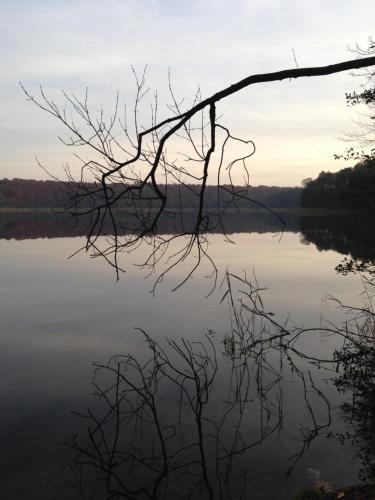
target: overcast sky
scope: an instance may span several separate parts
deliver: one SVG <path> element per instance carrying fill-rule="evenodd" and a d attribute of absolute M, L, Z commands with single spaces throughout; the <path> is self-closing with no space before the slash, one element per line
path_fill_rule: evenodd
<path fill-rule="evenodd" d="M 27 102 L 19 86 L 20 80 L 31 93 L 37 93 L 40 83 L 51 97 L 56 98 L 60 89 L 81 93 L 89 86 L 91 105 L 110 110 L 118 89 L 121 99 L 131 104 L 134 88 L 130 65 L 139 70 L 148 64 L 148 86 L 160 92 L 159 106 L 164 106 L 170 68 L 175 89 L 179 96 L 192 97 L 199 83 L 204 97 L 250 74 L 294 67 L 293 47 L 299 66 L 326 65 L 355 57 L 347 49 L 358 43 L 365 47 L 369 37 L 375 32 L 375 0 L 200 0 L 89 0 L 0 0 L 1 101 L 0 146 L 0 178 L 46 178 L 46 174 L 36 165 L 35 157 L 56 174 L 72 157 L 72 151 L 63 146 L 56 137 L 64 132 L 54 120 Z M 236 134 L 255 140 L 257 151 L 250 164 L 252 184 L 299 185 L 302 179 L 315 176 L 322 170 L 337 170 L 345 165 L 333 159 L 333 154 L 343 152 L 347 145 L 340 139 L 355 129 L 353 111 L 346 107 L 345 92 L 358 88 L 362 80 L 347 73 L 333 76 L 268 84 L 250 87 L 219 105 L 222 122 Z"/>

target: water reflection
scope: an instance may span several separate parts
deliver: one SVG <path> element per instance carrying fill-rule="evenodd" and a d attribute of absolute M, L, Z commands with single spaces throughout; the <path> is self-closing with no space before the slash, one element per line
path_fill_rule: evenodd
<path fill-rule="evenodd" d="M 133 326 L 143 327 L 159 344 L 167 334 L 170 339 L 185 338 L 190 342 L 201 341 L 208 327 L 218 333 L 213 337 L 220 367 L 216 373 L 206 416 L 221 419 L 226 404 L 222 392 L 230 379 L 233 345 L 228 336 L 228 314 L 215 295 L 204 301 L 205 281 L 199 274 L 178 294 L 169 294 L 167 285 L 154 297 L 148 294 L 149 286 L 132 267 L 122 281 L 116 284 L 104 263 L 90 261 L 85 254 L 67 262 L 64 258 L 83 243 L 79 238 L 51 239 L 56 235 L 73 235 L 77 228 L 72 221 L 40 214 L 2 214 L 1 285 L 2 348 L 0 370 L 1 395 L 6 411 L 0 416 L 3 448 L 1 479 L 5 497 L 14 498 L 75 498 L 61 485 L 50 496 L 40 489 L 60 464 L 60 452 L 54 445 L 76 431 L 81 438 L 87 437 L 88 420 L 70 417 L 70 410 L 90 408 L 94 415 L 102 415 L 88 393 L 92 360 L 106 360 L 114 353 L 132 353 L 136 359 L 145 362 L 145 350 L 133 333 Z M 320 299 L 323 292 L 343 297 L 350 303 L 358 290 L 358 277 L 337 275 L 334 270 L 341 256 L 334 252 L 317 252 L 314 244 L 300 246 L 298 232 L 300 222 L 294 216 L 282 238 L 273 238 L 271 231 L 279 231 L 276 220 L 243 214 L 233 220 L 233 231 L 241 230 L 241 225 L 259 233 L 238 234 L 233 238 L 237 245 L 226 244 L 222 235 L 212 235 L 212 255 L 223 270 L 231 260 L 231 268 L 240 273 L 255 267 L 256 273 L 269 289 L 264 291 L 268 310 L 285 317 L 290 313 L 295 321 L 316 326 L 319 322 L 321 311 Z M 306 485 L 308 468 L 320 469 L 323 480 L 353 481 L 357 470 L 348 461 L 352 453 L 348 440 L 339 450 L 334 441 L 325 439 L 321 432 L 306 450 L 302 449 L 315 429 L 304 396 L 303 383 L 288 368 L 288 358 L 282 357 L 283 380 L 270 388 L 268 403 L 273 412 L 267 424 L 277 430 L 259 445 L 233 457 L 233 472 L 247 471 L 247 483 L 256 498 L 290 499 L 294 492 Z M 266 383 L 271 381 L 272 370 L 268 367 L 263 373 L 251 371 L 251 393 L 245 406 L 241 439 L 256 442 L 262 434 L 260 425 L 262 412 L 267 415 L 258 404 L 256 377 Z M 321 357 L 341 347 L 343 341 L 312 334 L 303 338 L 295 348 Z M 307 391 L 319 426 L 328 423 L 327 405 L 311 384 L 303 361 L 298 366 L 307 376 Z M 335 407 L 343 401 L 333 386 L 323 381 L 332 376 L 312 368 L 312 382 Z M 161 415 L 176 424 L 170 402 L 172 381 L 163 388 L 159 385 Z M 208 432 L 207 450 L 210 466 L 215 468 L 216 427 L 205 421 Z M 240 415 L 235 409 L 227 418 L 227 427 L 219 442 L 230 451 L 233 440 L 233 421 Z M 192 413 L 185 404 L 184 421 L 189 432 L 197 428 Z M 267 351 L 266 357 L 279 374 L 280 358 L 277 352 Z M 246 478 L 233 476 L 230 491 L 240 492 Z M 294 455 L 298 456 L 304 451 L 290 478 L 284 477 Z M 192 484 L 199 465 L 195 446 L 194 462 L 187 486 Z M 278 408 L 283 403 L 283 418 L 280 432 Z M 105 389 L 109 380 L 105 376 L 97 380 Z M 257 353 L 256 358 L 264 361 L 264 351 Z M 21 242 L 14 239 L 25 237 L 35 239 Z M 179 439 L 168 434 L 167 443 Z M 335 415 L 335 421 L 341 426 L 340 416 Z"/>
<path fill-rule="evenodd" d="M 375 222 L 374 217 L 363 215 L 353 215 L 347 214 L 345 215 L 306 216 L 299 219 L 300 230 L 304 243 L 314 243 L 319 251 L 333 250 L 341 254 L 346 255 L 342 262 L 337 265 L 336 270 L 342 274 L 346 274 L 352 272 L 364 272 L 375 273 Z"/>
<path fill-rule="evenodd" d="M 285 223 L 285 232 L 300 232 L 304 243 L 315 245 L 319 251 L 333 250 L 341 254 L 349 256 L 357 265 L 368 263 L 374 265 L 375 253 L 375 221 L 373 217 L 355 214 L 309 215 L 298 215 L 285 212 L 282 216 Z M 20 240 L 42 238 L 80 237 L 85 235 L 92 222 L 89 217 L 81 217 L 76 218 L 66 213 L 32 212 L 0 212 L 0 239 L 11 239 Z M 265 233 L 269 232 L 278 233 L 283 229 L 277 218 L 271 214 L 260 211 L 256 213 L 243 211 L 236 213 L 232 211 L 221 215 L 223 224 L 215 226 L 214 233 Z M 177 213 L 171 212 L 161 219 L 158 228 L 159 234 L 181 234 L 181 221 Z M 184 215 L 184 230 L 189 232 L 189 213 Z M 102 234 L 110 234 L 110 222 L 108 226 L 104 225 Z M 118 228 L 120 236 L 122 229 L 120 212 Z M 190 221 L 193 225 L 194 214 L 192 213 Z"/>
<path fill-rule="evenodd" d="M 313 371 L 316 366 L 331 365 L 331 359 L 322 360 L 298 350 L 298 339 L 306 330 L 279 323 L 274 315 L 264 309 L 260 288 L 256 282 L 227 273 L 223 300 L 227 300 L 232 321 L 231 331 L 222 342 L 217 341 L 215 332 L 211 331 L 200 342 L 184 339 L 156 342 L 142 330 L 145 351 L 140 358 L 130 354 L 115 355 L 105 364 L 96 364 L 93 387 L 100 404 L 81 416 L 87 423 L 88 431 L 74 436 L 66 445 L 75 454 L 68 468 L 74 475 L 74 486 L 83 494 L 90 490 L 90 498 L 166 499 L 183 498 L 231 499 L 248 498 L 251 488 L 248 482 L 252 458 L 248 453 L 282 429 L 284 417 L 283 387 L 285 380 L 295 382 L 295 392 L 300 385 L 304 414 L 300 425 L 301 437 L 288 463 L 280 463 L 280 469 L 289 474 L 314 440 L 331 424 L 330 405 L 322 391 L 315 385 Z M 267 498 L 264 487 L 257 494 L 257 498 Z M 320 415 L 325 406 L 325 417 Z"/>
<path fill-rule="evenodd" d="M 359 474 L 360 479 L 373 483 L 375 475 L 375 353 L 374 349 L 375 333 L 375 314 L 373 306 L 374 302 L 375 282 L 366 280 L 365 283 L 366 303 L 361 309 L 344 306 L 349 317 L 346 323 L 347 327 L 357 331 L 357 338 L 347 339 L 342 349 L 336 350 L 334 357 L 337 364 L 337 369 L 339 376 L 334 379 L 334 383 L 338 390 L 345 395 L 347 399 L 340 407 L 346 424 L 342 431 L 329 435 L 338 439 L 341 444 L 348 441 L 355 447 L 356 453 L 361 463 Z"/>
<path fill-rule="evenodd" d="M 256 213 L 252 212 L 240 212 L 236 213 L 232 211 L 221 215 L 220 224 L 212 223 L 215 228 L 214 233 L 224 233 L 229 236 L 235 233 L 263 233 L 272 232 L 276 234 L 282 231 L 296 233 L 300 231 L 303 243 L 314 244 L 319 251 L 325 251 L 332 250 L 346 256 L 336 265 L 336 271 L 344 275 L 354 272 L 360 272 L 375 273 L 375 221 L 373 217 L 355 214 L 296 215 L 289 213 L 281 214 L 285 224 L 285 229 L 281 226 L 279 221 L 274 215 L 260 211 Z M 19 240 L 44 238 L 80 237 L 87 234 L 92 224 L 92 219 L 87 216 L 74 217 L 66 213 L 52 213 L 48 211 L 38 211 L 11 212 L 0 212 L 0 239 L 12 239 Z M 159 234 L 179 235 L 190 231 L 195 221 L 194 214 L 185 213 L 183 225 L 178 213 L 171 212 L 163 215 L 159 222 L 157 230 Z M 124 230 L 120 219 L 126 215 L 119 213 L 117 222 L 118 228 L 118 237 L 130 231 L 127 214 L 127 230 Z M 111 235 L 112 221 L 105 219 L 101 231 L 103 235 Z"/>
<path fill-rule="evenodd" d="M 344 275 L 354 272 L 360 272 L 375 273 L 375 221 L 373 217 L 355 214 L 296 215 L 289 213 L 281 214 L 285 224 L 285 229 L 281 226 L 279 221 L 274 215 L 260 211 L 256 212 L 240 212 L 236 213 L 232 211 L 221 215 L 220 224 L 213 221 L 214 233 L 224 233 L 229 236 L 235 233 L 263 233 L 272 232 L 276 234 L 282 231 L 296 233 L 300 231 L 303 243 L 314 244 L 319 251 L 325 251 L 332 250 L 345 256 L 336 266 L 336 271 Z M 66 213 L 52 213 L 48 211 L 38 211 L 11 212 L 0 212 L 0 239 L 12 239 L 19 240 L 44 238 L 80 237 L 87 234 L 93 223 L 92 219 L 88 216 L 73 217 Z M 162 215 L 157 228 L 159 234 L 181 235 L 190 231 L 194 225 L 195 217 L 193 213 L 185 213 L 182 228 L 182 221 L 177 212 L 170 212 Z M 118 236 L 128 233 L 131 229 L 128 222 L 129 216 L 119 213 L 117 218 Z M 103 235 L 111 235 L 112 221 L 104 219 L 101 231 Z M 122 216 L 127 218 L 126 231 L 121 222 Z"/>
<path fill-rule="evenodd" d="M 29 212 L 0 212 L 0 239 L 14 239 L 19 240 L 41 238 L 77 237 L 86 235 L 92 224 L 92 219 L 88 216 L 73 217 L 67 213 L 52 213 L 48 211 L 43 212 L 33 211 Z M 280 221 L 271 214 L 260 212 L 256 213 L 236 212 L 232 211 L 221 215 L 222 225 L 215 225 L 214 233 L 223 233 L 224 231 L 228 234 L 248 232 L 264 233 L 269 232 L 280 232 L 282 228 Z M 185 213 L 182 232 L 182 222 L 177 212 L 163 213 L 157 228 L 158 234 L 179 234 L 190 231 L 195 221 L 195 213 Z M 297 217 L 290 214 L 283 214 L 287 231 L 297 232 L 299 227 Z M 119 237 L 129 231 L 129 219 L 126 215 L 127 225 L 126 231 L 121 223 L 121 218 L 126 216 L 118 214 L 118 231 Z M 105 218 L 102 230 L 103 235 L 112 234 L 112 222 Z"/>
<path fill-rule="evenodd" d="M 87 422 L 88 430 L 72 438 L 66 445 L 75 455 L 68 468 L 74 475 L 74 485 L 83 497 L 90 490 L 90 498 L 166 499 L 181 498 L 233 499 L 248 498 L 253 486 L 250 480 L 253 456 L 248 452 L 261 445 L 277 432 L 281 432 L 284 424 L 284 387 L 286 380 L 301 385 L 300 397 L 305 409 L 298 424 L 301 434 L 296 453 L 289 457 L 289 466 L 281 462 L 279 466 L 289 474 L 314 441 L 331 427 L 331 405 L 323 390 L 315 382 L 317 371 L 324 369 L 327 375 L 335 371 L 339 374 L 333 380 L 335 386 L 347 399 L 340 406 L 347 428 L 338 432 L 329 432 L 327 436 L 337 438 L 342 446 L 346 441 L 355 446 L 360 463 L 359 478 L 364 481 L 373 481 L 375 469 L 375 359 L 373 348 L 375 333 L 375 314 L 371 308 L 375 284 L 368 280 L 366 291 L 369 302 L 358 308 L 337 302 L 343 313 L 352 315 L 340 326 L 333 325 L 310 329 L 279 323 L 273 314 L 265 309 L 257 282 L 227 273 L 223 299 L 227 299 L 232 321 L 231 333 L 218 343 L 214 332 L 210 330 L 203 340 L 194 342 L 187 339 L 167 340 L 163 345 L 142 331 L 146 355 L 138 358 L 130 354 L 115 355 L 105 364 L 97 364 L 93 385 L 100 404 L 81 416 Z M 301 350 L 300 337 L 318 331 L 342 338 L 343 347 L 321 358 Z M 267 487 L 255 491 L 258 498 L 269 498 Z M 335 485 L 320 480 L 315 483 L 331 491 Z M 320 471 L 309 469 L 319 478 Z M 322 405 L 327 411 L 322 419 Z M 369 498 L 373 493 L 373 488 L 369 486 Z"/>

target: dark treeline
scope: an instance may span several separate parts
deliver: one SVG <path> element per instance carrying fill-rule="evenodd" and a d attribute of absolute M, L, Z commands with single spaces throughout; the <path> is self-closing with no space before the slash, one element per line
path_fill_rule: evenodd
<path fill-rule="evenodd" d="M 304 180 L 304 188 L 292 187 L 262 186 L 246 187 L 232 187 L 240 196 L 233 201 L 232 195 L 224 189 L 220 189 L 216 186 L 207 186 L 204 199 L 206 209 L 216 209 L 219 201 L 221 210 L 226 207 L 244 209 L 256 207 L 260 204 L 270 208 L 310 208 L 349 209 L 371 211 L 375 211 L 375 160 L 368 159 L 357 164 L 354 168 L 349 167 L 334 173 L 322 171 L 316 179 Z M 83 184 L 65 183 L 51 180 L 43 181 L 16 179 L 11 180 L 3 179 L 0 183 L 0 208 L 57 208 L 70 207 L 77 202 L 77 207 L 82 209 L 95 206 L 102 203 L 102 199 L 84 195 L 87 191 L 96 189 L 93 184 Z M 181 209 L 198 208 L 200 185 L 180 185 L 176 184 L 167 186 L 168 203 L 166 208 L 173 209 Z M 127 199 L 122 199 L 116 204 L 120 208 L 128 208 L 134 206 L 134 202 Z M 110 186 L 112 192 L 116 197 L 124 187 L 120 184 Z M 147 198 L 147 190 L 142 194 Z M 138 204 L 147 204 L 146 200 Z M 153 190 L 150 188 L 150 198 Z"/>
<path fill-rule="evenodd" d="M 301 206 L 312 208 L 342 208 L 371 211 L 375 211 L 375 160 L 370 159 L 359 163 L 352 168 L 345 168 L 335 173 L 327 172 L 321 172 L 315 180 L 305 180 L 301 194 Z"/>
<path fill-rule="evenodd" d="M 0 183 L 0 207 L 7 208 L 53 208 L 70 206 L 74 199 L 74 193 L 79 192 L 83 194 L 85 188 L 94 188 L 94 185 L 87 184 L 80 187 L 71 183 L 66 183 L 55 181 L 42 181 L 18 179 L 9 180 L 4 178 Z M 242 195 L 271 208 L 298 208 L 301 189 L 296 187 L 279 187 L 257 186 L 255 187 L 240 187 L 234 188 Z M 177 185 L 168 185 L 168 208 L 193 208 L 197 206 L 200 186 L 183 186 Z M 207 186 L 205 194 L 205 208 L 216 208 L 218 199 L 218 188 L 214 186 Z M 257 205 L 246 199 L 241 198 L 236 201 L 235 207 L 243 208 L 252 208 Z M 232 195 L 220 189 L 219 197 L 221 206 L 225 206 L 232 199 Z M 84 196 L 77 203 L 81 209 L 93 206 L 93 198 Z M 123 187 L 119 184 L 110 186 L 115 193 L 120 192 Z M 121 208 L 127 207 L 126 200 L 117 205 Z"/>
<path fill-rule="evenodd" d="M 42 181 L 19 179 L 8 180 L 7 178 L 0 181 L 0 207 L 19 208 L 52 208 L 65 206 L 69 199 L 68 194 L 63 183 L 55 181 Z"/>

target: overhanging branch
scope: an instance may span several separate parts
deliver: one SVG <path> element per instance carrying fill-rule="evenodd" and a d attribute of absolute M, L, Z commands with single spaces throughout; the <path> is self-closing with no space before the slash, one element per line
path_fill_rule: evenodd
<path fill-rule="evenodd" d="M 195 270 L 203 257 L 208 259 L 206 233 L 220 225 L 225 233 L 221 218 L 222 213 L 230 206 L 237 208 L 245 200 L 258 204 L 257 200 L 252 200 L 246 188 L 239 190 L 233 185 L 231 173 L 234 165 L 240 166 L 248 176 L 246 161 L 255 153 L 255 144 L 250 140 L 244 140 L 232 136 L 227 128 L 221 125 L 216 114 L 216 103 L 254 84 L 309 77 L 324 76 L 375 65 L 375 55 L 324 66 L 291 69 L 249 76 L 200 101 L 200 91 L 195 95 L 194 103 L 189 109 L 182 111 L 170 85 L 172 104 L 169 108 L 173 114 L 165 119 L 157 121 L 157 95 L 153 107 L 151 127 L 143 128 L 137 123 L 137 110 L 141 99 L 146 93 L 143 87 L 145 80 L 136 78 L 137 92 L 135 103 L 135 128 L 132 137 L 126 124 L 119 121 L 123 134 L 122 143 L 114 129 L 117 118 L 118 99 L 112 117 L 106 123 L 102 109 L 97 118 L 88 105 L 87 91 L 83 100 L 63 92 L 64 99 L 75 115 L 79 124 L 72 120 L 65 108 L 60 109 L 42 90 L 38 100 L 22 87 L 29 100 L 59 120 L 66 128 L 71 136 L 66 145 L 76 147 L 86 147 L 94 158 L 83 162 L 79 182 L 75 184 L 68 168 L 69 186 L 73 188 L 72 203 L 67 209 L 79 217 L 83 213 L 93 215 L 93 221 L 87 235 L 86 249 L 102 256 L 118 270 L 117 255 L 120 250 L 132 251 L 145 241 L 152 244 L 150 255 L 143 263 L 144 267 L 153 269 L 156 263 L 168 256 L 168 272 L 196 251 L 191 269 Z M 193 199 L 194 223 L 186 229 L 181 197 L 172 208 L 178 211 L 181 229 L 179 234 L 184 242 L 179 250 L 175 249 L 167 256 L 171 244 L 176 242 L 177 236 L 170 237 L 158 235 L 158 224 L 170 207 L 168 184 L 177 182 L 182 191 L 189 191 Z M 215 214 L 206 210 L 207 181 L 213 162 L 217 160 L 214 153 L 219 148 L 217 171 L 217 210 Z M 229 187 L 222 178 L 224 151 L 230 141 L 249 146 L 249 150 L 242 156 L 230 161 L 225 168 L 229 181 Z M 185 144 L 192 150 L 192 154 L 181 153 L 182 160 L 169 160 L 167 156 L 167 146 L 173 138 L 186 140 Z M 103 234 L 103 228 L 109 219 L 112 228 L 113 240 L 106 240 L 107 246 L 104 250 L 97 247 L 98 236 Z M 88 172 L 100 185 L 88 185 L 83 182 L 83 172 Z M 118 207 L 127 210 L 120 223 L 118 217 Z M 118 228 L 120 224 L 125 237 L 120 243 Z M 163 271 L 158 278 L 165 276 Z M 224 133 L 224 140 L 219 136 Z"/>

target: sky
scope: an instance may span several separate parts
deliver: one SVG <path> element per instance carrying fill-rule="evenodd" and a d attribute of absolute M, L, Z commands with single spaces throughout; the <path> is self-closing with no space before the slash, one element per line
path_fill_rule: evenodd
<path fill-rule="evenodd" d="M 116 92 L 131 109 L 135 93 L 132 65 L 140 73 L 147 64 L 147 82 L 151 96 L 158 91 L 161 116 L 168 116 L 168 74 L 170 70 L 174 91 L 189 105 L 199 84 L 203 98 L 251 74 L 295 68 L 293 49 L 299 67 L 331 64 L 356 57 L 349 49 L 357 44 L 366 47 L 369 36 L 374 35 L 375 17 L 375 0 L 232 0 L 181 1 L 177 0 L 0 0 L 0 114 L 0 178 L 23 178 L 46 179 L 47 175 L 38 165 L 36 158 L 54 175 L 63 176 L 63 167 L 67 162 L 75 169 L 74 150 L 63 145 L 58 138 L 68 136 L 61 125 L 26 99 L 19 82 L 33 95 L 37 95 L 40 84 L 49 97 L 62 105 L 61 89 L 83 96 L 87 86 L 91 109 L 113 110 Z M 220 119 L 234 134 L 255 141 L 257 151 L 249 163 L 251 184 L 298 186 L 303 179 L 316 176 L 322 170 L 336 171 L 350 164 L 334 159 L 334 153 L 343 153 L 348 146 L 345 137 L 355 131 L 357 116 L 354 110 L 346 106 L 345 93 L 359 88 L 363 80 L 348 73 L 252 86 L 220 103 L 218 107 Z M 150 123 L 148 96 L 140 116 L 145 127 Z M 242 183 L 241 171 L 233 173 L 234 182 Z"/>

